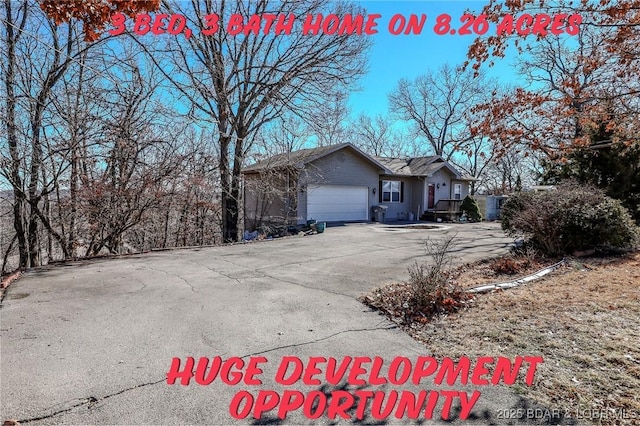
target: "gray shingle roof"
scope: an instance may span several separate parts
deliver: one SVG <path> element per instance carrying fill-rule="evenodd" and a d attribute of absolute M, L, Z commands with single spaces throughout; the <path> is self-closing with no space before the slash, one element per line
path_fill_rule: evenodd
<path fill-rule="evenodd" d="M 430 176 L 439 169 L 446 166 L 446 163 L 438 156 L 430 156 L 428 157 L 402 158 L 397 158 L 375 157 L 378 161 L 392 171 L 393 174 L 407 176 Z"/>
<path fill-rule="evenodd" d="M 244 168 L 244 172 L 253 172 L 268 168 L 293 167 L 299 167 L 315 159 L 325 156 L 342 148 L 349 144 L 341 144 L 335 145 L 300 150 L 276 155 L 260 161 L 248 167 Z"/>
<path fill-rule="evenodd" d="M 300 168 L 308 163 L 345 148 L 350 148 L 361 156 L 382 169 L 385 168 L 373 157 L 369 156 L 350 143 L 343 143 L 334 145 L 300 150 L 288 153 L 279 154 L 260 161 L 243 169 L 244 173 L 256 172 L 265 169 L 272 168 L 293 167 Z"/>
<path fill-rule="evenodd" d="M 260 161 L 243 169 L 243 173 L 254 173 L 265 169 L 291 167 L 301 168 L 308 163 L 345 148 L 351 149 L 380 168 L 386 175 L 411 176 L 424 176 L 429 177 L 442 168 L 447 168 L 457 179 L 466 180 L 474 180 L 468 176 L 462 174 L 439 156 L 433 156 L 406 158 L 393 158 L 370 156 L 365 153 L 350 143 L 344 143 L 335 145 L 306 149 L 276 155 Z"/>

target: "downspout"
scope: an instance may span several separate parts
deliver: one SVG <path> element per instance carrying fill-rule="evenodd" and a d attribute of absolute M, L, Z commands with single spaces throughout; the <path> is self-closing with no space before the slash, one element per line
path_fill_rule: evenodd
<path fill-rule="evenodd" d="M 291 206 L 291 198 L 290 175 L 290 171 L 287 167 L 286 183 L 285 188 L 285 198 L 284 196 L 285 202 L 285 225 L 289 225 L 290 212 Z"/>
<path fill-rule="evenodd" d="M 246 192 L 245 175 L 246 174 L 242 173 L 240 184 L 242 189 L 240 192 L 242 195 L 242 221 L 238 221 L 242 224 L 242 229 L 239 229 L 239 235 L 244 235 L 244 231 L 246 230 Z"/>
<path fill-rule="evenodd" d="M 422 181 L 423 183 L 422 192 L 421 190 L 422 195 L 422 199 L 424 198 L 426 189 L 426 177 L 422 177 L 418 176 L 418 179 Z M 416 218 L 419 222 L 421 216 L 422 216 L 421 208 L 421 204 L 418 204 L 417 207 L 417 213 Z"/>

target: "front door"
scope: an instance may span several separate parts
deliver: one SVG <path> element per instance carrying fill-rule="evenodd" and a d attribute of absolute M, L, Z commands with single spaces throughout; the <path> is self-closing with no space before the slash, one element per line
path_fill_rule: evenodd
<path fill-rule="evenodd" d="M 434 208 L 435 202 L 435 187 L 433 184 L 429 184 L 428 187 L 428 209 L 430 209 Z"/>

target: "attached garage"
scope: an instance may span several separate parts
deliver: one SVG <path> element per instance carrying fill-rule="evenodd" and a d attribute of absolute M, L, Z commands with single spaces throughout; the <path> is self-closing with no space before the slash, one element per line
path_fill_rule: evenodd
<path fill-rule="evenodd" d="M 307 189 L 307 218 L 322 221 L 363 221 L 368 220 L 368 208 L 369 204 L 368 195 L 368 187 L 364 186 L 330 185 L 309 185 Z"/>

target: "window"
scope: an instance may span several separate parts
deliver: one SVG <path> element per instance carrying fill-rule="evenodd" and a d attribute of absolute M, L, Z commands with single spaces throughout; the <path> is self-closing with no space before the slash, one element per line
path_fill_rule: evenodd
<path fill-rule="evenodd" d="M 401 202 L 401 181 L 392 181 L 382 180 L 382 202 Z"/>
<path fill-rule="evenodd" d="M 460 184 L 454 184 L 454 199 L 458 199 L 457 200 L 461 199 L 461 189 L 462 185 Z"/>

